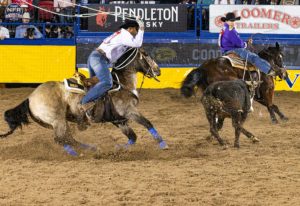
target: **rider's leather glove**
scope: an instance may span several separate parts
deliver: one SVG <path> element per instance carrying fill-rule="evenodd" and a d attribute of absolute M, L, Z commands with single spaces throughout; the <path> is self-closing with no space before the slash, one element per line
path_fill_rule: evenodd
<path fill-rule="evenodd" d="M 136 20 L 139 26 L 139 29 L 144 30 L 144 22 L 140 19 L 139 15 L 137 18 L 136 16 Z"/>

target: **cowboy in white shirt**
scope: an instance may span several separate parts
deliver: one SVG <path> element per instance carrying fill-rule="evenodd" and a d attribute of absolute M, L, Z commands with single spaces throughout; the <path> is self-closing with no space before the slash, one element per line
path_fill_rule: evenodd
<path fill-rule="evenodd" d="M 9 30 L 1 25 L 0 26 L 0 39 L 3 40 L 6 38 L 10 38 L 9 31 Z M 0 23 L 2 23 L 2 21 L 0 18 Z"/>
<path fill-rule="evenodd" d="M 120 27 L 120 30 L 114 33 L 105 39 L 103 41 L 99 47 L 91 53 L 88 59 L 88 66 L 91 77 L 96 76 L 100 81 L 92 88 L 88 92 L 81 101 L 81 107 L 85 112 L 90 110 L 94 105 L 94 101 L 103 96 L 113 85 L 112 78 L 109 68 L 111 64 L 117 61 L 125 52 L 128 47 L 132 47 L 137 48 L 142 46 L 144 31 L 144 24 L 138 17 L 136 21 L 130 20 L 125 22 L 125 24 Z"/>

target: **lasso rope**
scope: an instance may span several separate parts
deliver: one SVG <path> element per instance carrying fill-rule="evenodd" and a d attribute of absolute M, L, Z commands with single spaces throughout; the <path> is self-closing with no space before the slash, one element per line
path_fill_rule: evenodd
<path fill-rule="evenodd" d="M 59 16 L 70 17 L 87 18 L 96 16 L 99 14 L 105 14 L 120 17 L 132 20 L 137 18 L 135 16 L 131 16 L 125 13 L 121 15 L 118 15 L 114 12 L 110 12 L 98 10 L 87 6 L 85 6 L 78 4 L 70 2 L 67 2 L 63 0 L 58 0 L 61 2 L 65 2 L 74 6 L 75 6 L 87 9 L 93 11 L 98 12 L 96 13 L 89 13 L 70 15 L 64 14 L 56 12 L 46 9 L 43 8 L 30 3 L 25 1 L 26 0 L 21 0 L 22 3 L 26 4 L 43 11 L 54 14 Z"/>
<path fill-rule="evenodd" d="M 127 50 L 124 54 L 130 51 L 130 50 L 134 50 L 120 65 L 112 67 L 115 68 L 113 69 L 120 70 L 128 66 L 136 57 L 138 53 L 138 48 L 131 48 Z M 127 60 L 129 60 L 128 62 L 126 65 L 122 66 Z M 132 58 L 131 57 L 133 56 L 134 54 L 134 57 Z M 131 58 L 131 59 L 130 61 L 129 59 Z"/>

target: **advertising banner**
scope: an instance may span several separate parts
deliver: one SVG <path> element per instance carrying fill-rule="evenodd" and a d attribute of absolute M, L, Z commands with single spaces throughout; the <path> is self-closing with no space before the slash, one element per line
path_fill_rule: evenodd
<path fill-rule="evenodd" d="M 177 5 L 173 5 L 169 4 L 165 5 L 157 4 L 133 4 L 111 5 L 89 5 L 89 7 L 95 10 L 89 10 L 90 13 L 95 13 L 95 11 L 99 11 L 97 16 L 89 18 L 88 25 L 88 31 L 93 32 L 113 32 L 117 30 L 124 22 L 127 17 L 136 16 L 140 16 L 145 24 L 145 30 L 148 32 L 183 32 L 187 31 L 187 6 L 179 4 Z"/>
<path fill-rule="evenodd" d="M 147 52 L 159 65 L 162 69 L 162 75 L 158 78 L 162 81 L 160 83 L 150 80 L 146 80 L 142 88 L 166 88 L 170 87 L 175 88 L 180 88 L 181 83 L 186 75 L 194 68 L 199 66 L 207 60 L 221 56 L 221 52 L 216 44 L 208 43 L 175 43 L 177 44 L 169 43 L 160 44 L 156 43 L 144 43 L 143 47 Z M 296 91 L 300 91 L 300 47 L 297 45 L 285 45 L 281 45 L 284 55 L 284 63 L 287 67 L 289 75 L 287 79 L 283 81 L 276 81 L 276 90 Z M 89 53 L 99 45 L 97 44 L 78 44 L 77 49 L 77 64 L 86 65 L 87 60 Z M 267 46 L 273 46 L 271 45 L 256 45 L 257 51 L 259 51 Z M 138 86 L 143 79 L 140 74 Z"/>
<path fill-rule="evenodd" d="M 223 17 L 229 12 L 234 12 L 236 16 L 240 16 L 242 20 L 236 21 L 235 26 L 239 33 L 253 33 L 276 34 L 300 34 L 300 6 L 296 5 L 287 6 L 279 5 L 271 5 L 267 6 L 261 5 L 210 5 L 209 10 L 210 16 L 210 20 L 209 31 L 213 33 L 219 33 L 223 26 L 223 22 L 221 21 L 221 17 Z"/>
<path fill-rule="evenodd" d="M 221 56 L 221 52 L 216 42 L 215 44 L 209 43 L 175 43 L 166 43 L 162 44 L 154 43 L 144 43 L 143 46 L 150 56 L 155 59 L 157 63 L 164 66 L 177 65 L 194 66 L 198 66 L 207 60 Z M 291 45 L 281 44 L 284 56 L 284 64 L 287 66 L 300 66 L 300 49 L 299 45 Z M 91 43 L 87 44 L 77 44 L 77 64 L 86 64 L 88 56 L 92 50 L 99 46 L 99 44 L 94 44 Z M 275 46 L 275 44 L 271 45 L 255 45 L 256 51 L 257 52 L 268 46 Z"/>

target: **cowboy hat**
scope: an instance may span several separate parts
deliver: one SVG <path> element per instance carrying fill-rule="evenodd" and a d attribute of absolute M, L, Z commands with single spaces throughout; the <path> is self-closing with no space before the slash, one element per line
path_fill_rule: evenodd
<path fill-rule="evenodd" d="M 27 12 L 25 12 L 22 17 L 22 19 L 30 19 L 30 14 Z"/>
<path fill-rule="evenodd" d="M 226 21 L 234 21 L 239 20 L 242 18 L 240 17 L 235 17 L 235 13 L 231 12 L 227 13 L 225 17 L 221 17 L 221 21 L 225 22 Z"/>
<path fill-rule="evenodd" d="M 124 29 L 128 29 L 130 27 L 134 27 L 138 30 L 139 29 L 139 25 L 136 21 L 132 20 L 125 20 L 125 23 L 119 27 L 121 28 L 119 29 L 123 28 Z"/>

